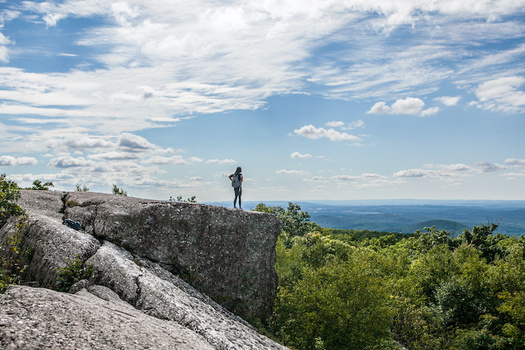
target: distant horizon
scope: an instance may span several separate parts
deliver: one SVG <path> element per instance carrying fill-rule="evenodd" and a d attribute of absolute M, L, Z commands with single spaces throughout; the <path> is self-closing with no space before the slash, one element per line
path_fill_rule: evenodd
<path fill-rule="evenodd" d="M 249 203 L 253 206 L 253 203 L 317 203 L 323 204 L 336 203 L 386 203 L 391 202 L 400 203 L 398 205 L 414 203 L 472 203 L 494 203 L 498 202 L 503 203 L 516 203 L 525 205 L 525 200 L 488 199 L 418 199 L 401 198 L 397 199 L 356 199 L 320 200 L 315 199 L 309 200 L 268 200 L 264 201 L 252 200 L 243 200 L 243 203 Z M 211 204 L 216 203 L 232 203 L 232 200 L 223 200 L 219 201 L 204 201 L 203 204 L 209 203 Z"/>

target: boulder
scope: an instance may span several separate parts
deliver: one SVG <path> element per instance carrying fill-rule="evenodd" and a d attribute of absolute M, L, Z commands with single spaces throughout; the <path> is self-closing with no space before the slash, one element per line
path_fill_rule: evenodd
<path fill-rule="evenodd" d="M 265 319 L 270 316 L 277 286 L 277 278 L 274 267 L 276 257 L 275 252 L 275 245 L 280 229 L 280 222 L 274 215 L 230 209 L 222 207 L 191 203 L 158 201 L 87 192 L 71 192 L 64 197 L 67 204 L 65 211 L 66 218 L 79 222 L 86 231 L 99 239 L 109 241 L 139 256 L 158 263 L 166 269 L 175 274 L 181 276 L 193 286 L 233 312 L 247 319 Z"/>
<path fill-rule="evenodd" d="M 94 272 L 89 284 L 98 286 L 103 285 L 114 291 L 125 301 L 148 314 L 159 319 L 172 321 L 187 328 L 200 335 L 216 349 L 286 349 L 280 345 L 261 335 L 248 323 L 225 309 L 206 296 L 200 293 L 178 277 L 163 269 L 159 265 L 132 255 L 114 244 L 107 242 L 86 263 L 92 265 Z"/>
<path fill-rule="evenodd" d="M 158 319 L 130 307 L 105 301 L 84 290 L 74 295 L 41 288 L 34 288 L 23 286 L 11 286 L 4 294 L 0 294 L 0 348 L 8 350 L 23 349 L 68 349 L 72 350 L 85 349 L 109 350 L 118 349 L 212 350 L 217 348 L 213 346 L 200 335 L 193 331 L 174 322 Z"/>
<path fill-rule="evenodd" d="M 70 288 L 75 296 L 39 288 L 10 287 L 5 295 L 0 295 L 0 348 L 12 349 L 23 348 L 105 349 L 123 348 L 186 349 L 287 349 L 257 332 L 255 328 L 243 319 L 265 318 L 269 316 L 276 291 L 275 246 L 281 223 L 272 215 L 240 211 L 200 204 L 156 201 L 86 192 L 65 193 L 48 191 L 22 191 L 21 206 L 26 210 L 27 218 L 11 218 L 0 230 L 0 242 L 5 247 L 19 233 L 23 252 L 29 253 L 26 276 L 38 286 L 55 287 L 58 270 L 70 265 L 77 258 L 86 266 L 91 266 L 93 274 Z M 65 224 L 69 220 L 78 223 L 82 229 L 76 230 Z M 10 252 L 0 249 L 0 257 Z"/>
<path fill-rule="evenodd" d="M 42 215 L 43 211 L 37 211 L 27 210 L 27 218 L 12 218 L 0 230 L 0 242 L 5 247 L 9 246 L 10 237 L 19 231 L 22 251 L 27 252 L 29 256 L 20 258 L 26 258 L 28 263 L 25 273 L 27 279 L 37 282 L 42 287 L 54 287 L 60 270 L 75 261 L 77 257 L 83 262 L 95 253 L 100 246 L 99 242 L 92 236 L 84 232 L 80 232 L 63 225 L 61 221 L 52 215 L 48 216 Z M 11 253 L 7 250 L 6 254 Z"/>
<path fill-rule="evenodd" d="M 21 190 L 21 196 L 17 203 L 18 205 L 34 214 L 38 214 L 61 221 L 63 216 L 64 208 L 64 198 L 67 192 L 38 190 Z"/>

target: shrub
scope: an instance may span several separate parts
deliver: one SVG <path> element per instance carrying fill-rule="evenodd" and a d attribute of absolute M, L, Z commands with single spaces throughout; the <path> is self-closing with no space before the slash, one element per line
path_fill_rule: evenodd
<path fill-rule="evenodd" d="M 113 193 L 115 195 L 127 196 L 127 192 L 113 184 L 112 194 Z"/>
<path fill-rule="evenodd" d="M 34 180 L 32 184 L 32 187 L 28 189 L 35 190 L 49 190 L 49 187 L 54 187 L 53 183 L 52 182 L 48 182 L 42 183 L 41 181 L 37 179 L 38 180 Z"/>
<path fill-rule="evenodd" d="M 386 286 L 381 283 L 381 277 L 373 263 L 377 253 L 366 249 L 357 249 L 343 242 L 331 239 L 318 234 L 308 234 L 303 237 L 293 237 L 292 246 L 288 249 L 280 239 L 277 246 L 277 263 L 276 267 L 279 278 L 279 289 L 274 312 L 270 322 L 270 328 L 273 334 L 288 346 L 299 349 L 361 349 L 377 346 L 389 338 L 392 313 L 388 306 L 388 297 Z"/>
<path fill-rule="evenodd" d="M 81 186 L 80 184 L 76 184 L 75 187 L 75 191 L 80 192 L 88 192 L 89 190 L 89 188 L 85 185 Z"/>
<path fill-rule="evenodd" d="M 22 250 L 21 234 L 25 225 L 24 217 L 26 212 L 15 202 L 20 198 L 20 189 L 16 183 L 7 179 L 5 174 L 0 174 L 0 228 L 4 225 L 7 219 L 12 216 L 20 216 L 21 219 L 17 225 L 15 232 L 0 248 L 3 252 L 0 259 L 0 293 L 4 292 L 9 284 L 18 284 L 27 266 L 26 262 L 30 257 L 30 252 Z"/>
<path fill-rule="evenodd" d="M 84 265 L 77 255 L 75 255 L 75 259 L 72 263 L 68 257 L 68 265 L 62 268 L 57 269 L 58 274 L 57 283 L 57 290 L 64 292 L 68 292 L 73 285 L 81 280 L 90 278 L 93 272 L 93 268 L 91 264 L 84 266 Z"/>
<path fill-rule="evenodd" d="M 70 208 L 71 207 L 80 206 L 80 203 L 76 201 L 72 200 L 68 200 L 67 202 L 66 200 L 66 207 Z"/>
<path fill-rule="evenodd" d="M 7 179 L 5 174 L 1 174 L 0 177 L 0 228 L 4 224 L 8 217 L 13 216 L 19 216 L 24 214 L 24 210 L 16 203 L 20 196 L 20 189 L 16 183 L 12 181 Z"/>

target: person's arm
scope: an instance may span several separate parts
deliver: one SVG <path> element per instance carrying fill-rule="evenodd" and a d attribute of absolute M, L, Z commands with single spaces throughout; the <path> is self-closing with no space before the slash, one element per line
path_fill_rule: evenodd
<path fill-rule="evenodd" d="M 240 182 L 242 185 L 243 180 L 243 176 L 241 173 L 240 178 Z"/>

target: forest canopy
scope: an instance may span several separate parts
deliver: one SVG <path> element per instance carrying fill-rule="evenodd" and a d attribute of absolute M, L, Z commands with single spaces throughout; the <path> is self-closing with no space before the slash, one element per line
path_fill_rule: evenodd
<path fill-rule="evenodd" d="M 430 228 L 408 235 L 350 230 L 330 230 L 309 222 L 309 215 L 301 211 L 296 204 L 290 203 L 288 209 L 260 205 L 256 208 L 284 217 L 283 229 L 277 244 L 277 261 L 276 266 L 279 282 L 278 292 L 273 315 L 268 325 L 268 332 L 282 343 L 294 349 L 394 349 L 403 346 L 408 349 L 525 349 L 525 238 L 521 236 L 508 236 L 497 233 L 497 225 L 483 225 L 464 230 L 462 234 L 454 238 L 447 232 Z M 309 232 L 291 230 L 290 222 L 301 228 L 310 227 Z"/>

